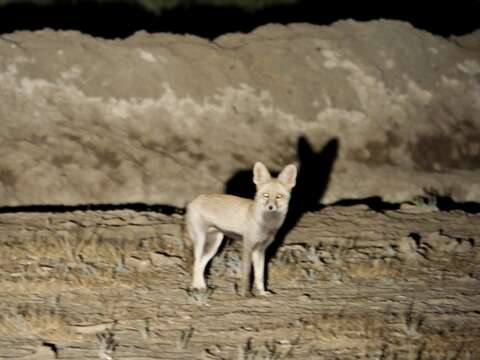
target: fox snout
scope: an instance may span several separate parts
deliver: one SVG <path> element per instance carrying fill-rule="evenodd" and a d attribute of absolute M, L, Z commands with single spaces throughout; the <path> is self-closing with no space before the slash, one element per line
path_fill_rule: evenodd
<path fill-rule="evenodd" d="M 280 211 L 285 204 L 285 203 L 283 195 L 271 196 L 271 194 L 266 193 L 264 194 L 263 195 L 264 199 L 264 203 L 263 205 L 264 209 L 270 212 Z"/>

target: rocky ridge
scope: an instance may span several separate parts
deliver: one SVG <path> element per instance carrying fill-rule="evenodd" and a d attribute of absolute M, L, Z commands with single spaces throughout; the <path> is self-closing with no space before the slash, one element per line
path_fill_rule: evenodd
<path fill-rule="evenodd" d="M 275 170 L 290 162 L 304 163 L 305 147 L 316 160 L 306 172 L 324 176 L 325 192 L 317 200 L 327 204 L 340 200 L 380 196 L 384 201 L 401 202 L 427 192 L 435 192 L 458 201 L 480 201 L 480 71 L 479 32 L 447 40 L 401 22 L 380 20 L 369 22 L 340 21 L 330 26 L 300 24 L 263 26 L 248 34 L 227 34 L 212 41 L 188 35 L 138 33 L 124 40 L 104 40 L 73 32 L 38 31 L 2 34 L 0 45 L 0 205 L 7 206 L 42 204 L 105 204 L 140 203 L 182 206 L 195 195 L 202 192 L 222 192 L 231 180 L 259 159 Z"/>

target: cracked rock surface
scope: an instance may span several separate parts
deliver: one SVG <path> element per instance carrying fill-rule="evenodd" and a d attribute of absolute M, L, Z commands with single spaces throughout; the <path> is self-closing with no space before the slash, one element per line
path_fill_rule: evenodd
<path fill-rule="evenodd" d="M 301 136 L 306 136 L 315 152 L 320 152 L 333 138 L 338 140 L 337 156 L 328 168 L 318 163 L 318 169 L 331 174 L 329 187 L 321 201 L 329 205 L 340 199 L 379 196 L 389 202 L 403 202 L 430 190 L 458 201 L 480 201 L 480 32 L 447 39 L 416 29 L 406 23 L 381 20 L 369 22 L 341 21 L 327 27 L 301 24 L 263 26 L 248 34 L 226 34 L 212 41 L 192 36 L 139 33 L 124 40 L 105 40 L 73 32 L 38 31 L 3 34 L 0 43 L 0 202 L 3 206 L 38 204 L 148 203 L 182 207 L 198 193 L 224 191 L 225 184 L 239 171 L 249 169 L 258 159 L 274 170 L 299 160 L 297 144 Z"/>
<path fill-rule="evenodd" d="M 445 212 L 414 208 L 377 212 L 360 205 L 349 207 L 327 207 L 317 212 L 306 213 L 278 249 L 269 266 L 269 288 L 275 293 L 267 297 L 244 298 L 237 294 L 240 264 L 239 242 L 229 242 L 213 261 L 207 283 L 214 288 L 203 296 L 187 292 L 190 277 L 183 261 L 183 247 L 180 235 L 182 216 L 126 210 L 108 211 L 82 211 L 58 213 L 5 213 L 0 215 L 0 359 L 305 359 L 347 359 L 370 358 L 395 359 L 479 359 L 480 318 L 480 216 L 459 211 Z"/>

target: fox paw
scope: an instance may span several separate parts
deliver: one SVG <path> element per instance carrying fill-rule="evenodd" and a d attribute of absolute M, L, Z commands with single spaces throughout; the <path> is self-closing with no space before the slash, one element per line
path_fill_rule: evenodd
<path fill-rule="evenodd" d="M 206 292 L 208 288 L 205 286 L 192 286 L 187 290 L 192 293 L 194 293 L 192 292 L 199 293 Z"/>
<path fill-rule="evenodd" d="M 206 288 L 198 288 L 192 287 L 187 290 L 187 292 L 188 296 L 197 302 L 203 302 L 207 300 L 213 292 L 213 290 L 214 289 L 205 287 Z"/>
<path fill-rule="evenodd" d="M 234 283 L 233 286 L 233 290 L 235 294 L 242 297 L 247 298 L 252 296 L 249 286 L 241 285 L 237 283 Z"/>
<path fill-rule="evenodd" d="M 268 297 L 275 294 L 274 293 L 274 292 L 266 290 L 257 290 L 256 292 L 256 296 L 263 297 Z"/>

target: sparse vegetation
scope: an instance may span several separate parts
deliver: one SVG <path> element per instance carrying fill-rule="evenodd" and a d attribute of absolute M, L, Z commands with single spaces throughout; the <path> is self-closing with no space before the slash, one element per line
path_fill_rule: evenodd
<path fill-rule="evenodd" d="M 193 327 L 189 327 L 187 330 L 182 330 L 180 334 L 180 336 L 177 343 L 177 348 L 180 349 L 187 349 L 187 348 L 192 337 L 194 332 L 194 328 Z"/>
<path fill-rule="evenodd" d="M 438 210 L 436 196 L 432 194 L 428 194 L 424 196 L 419 196 L 421 195 L 414 197 L 411 201 L 407 202 L 420 209 L 434 211 Z"/>
<path fill-rule="evenodd" d="M 256 345 L 252 338 L 248 338 L 244 344 L 238 346 L 238 360 L 283 360 L 288 358 L 292 358 L 293 346 L 298 343 L 298 338 L 292 341 L 286 340 L 282 341 L 270 340 L 265 341 L 263 344 Z"/>
<path fill-rule="evenodd" d="M 97 337 L 99 345 L 98 355 L 100 360 L 114 360 L 114 353 L 116 348 L 118 344 L 115 339 L 112 331 L 109 329 L 96 335 Z"/>
<path fill-rule="evenodd" d="M 428 212 L 415 213 L 389 212 L 388 216 L 356 207 L 330 207 L 316 213 L 307 213 L 289 235 L 270 265 L 268 286 L 274 293 L 268 297 L 242 297 L 236 284 L 241 263 L 241 243 L 234 242 L 225 248 L 212 265 L 216 288 L 201 292 L 185 291 L 190 279 L 180 260 L 183 250 L 178 245 L 178 233 L 182 218 L 154 212 L 117 211 L 92 211 L 52 214 L 0 214 L 0 286 L 0 336 L 4 352 L 17 359 L 38 352 L 39 344 L 54 344 L 58 358 L 158 358 L 273 360 L 324 358 L 345 358 L 352 354 L 368 354 L 376 358 L 402 358 L 406 354 L 422 358 L 477 358 L 479 353 L 475 344 L 480 334 L 477 295 L 480 275 L 478 237 L 480 230 L 475 214 Z M 329 218 L 328 224 L 318 220 Z M 144 262 L 150 265 L 142 270 Z"/>
<path fill-rule="evenodd" d="M 420 337 L 419 330 L 424 320 L 424 316 L 421 315 L 414 312 L 414 305 L 415 304 L 411 303 L 407 311 L 405 312 L 404 317 L 404 330 L 406 335 L 410 337 Z"/>

